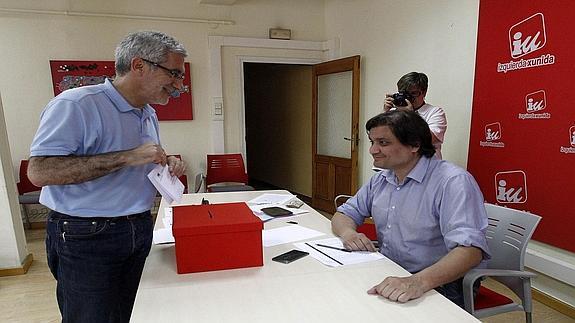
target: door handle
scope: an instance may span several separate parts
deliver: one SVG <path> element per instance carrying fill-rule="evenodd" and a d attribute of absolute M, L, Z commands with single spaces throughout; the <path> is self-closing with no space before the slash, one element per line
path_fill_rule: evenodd
<path fill-rule="evenodd" d="M 351 150 L 353 151 L 355 150 L 357 145 L 358 145 L 359 138 L 354 138 L 356 137 L 352 135 L 352 137 L 351 138 L 345 137 L 343 139 L 351 142 Z"/>
<path fill-rule="evenodd" d="M 352 138 L 344 137 L 343 139 L 347 141 L 351 141 L 352 147 L 351 146 L 352 151 L 355 150 L 356 147 L 359 143 L 359 137 L 355 138 L 355 136 L 352 136 Z"/>

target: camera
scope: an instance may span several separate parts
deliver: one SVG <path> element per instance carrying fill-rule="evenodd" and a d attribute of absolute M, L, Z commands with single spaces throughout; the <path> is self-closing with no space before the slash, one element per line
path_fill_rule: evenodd
<path fill-rule="evenodd" d="M 393 100 L 393 104 L 396 106 L 407 106 L 407 102 L 406 99 L 413 103 L 413 101 L 414 97 L 407 92 L 399 91 L 401 92 L 396 93 L 392 95 Z"/>

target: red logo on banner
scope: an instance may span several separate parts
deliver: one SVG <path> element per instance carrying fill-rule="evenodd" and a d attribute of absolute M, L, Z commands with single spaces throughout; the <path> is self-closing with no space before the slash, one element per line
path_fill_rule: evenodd
<path fill-rule="evenodd" d="M 512 26 L 509 31 L 509 38 L 511 54 L 512 58 L 518 58 L 540 49 L 544 47 L 546 43 L 546 35 L 545 30 L 544 17 L 542 13 L 537 13 Z"/>
<path fill-rule="evenodd" d="M 546 95 L 544 90 L 540 90 L 535 92 L 527 94 L 525 98 L 526 106 L 526 112 L 531 113 L 543 110 L 546 106 Z"/>
<path fill-rule="evenodd" d="M 501 139 L 501 126 L 499 122 L 494 122 L 496 123 L 487 124 L 485 127 L 485 137 L 486 141 L 493 141 Z"/>
<path fill-rule="evenodd" d="M 575 154 L 575 125 L 569 128 L 569 140 L 570 146 L 565 147 L 563 146 L 560 147 L 560 151 L 561 153 L 570 154 Z"/>
<path fill-rule="evenodd" d="M 524 172 L 520 170 L 514 171 L 499 172 L 495 174 L 496 198 L 497 202 L 505 204 L 512 203 L 525 203 L 527 200 L 527 191 L 526 176 Z"/>

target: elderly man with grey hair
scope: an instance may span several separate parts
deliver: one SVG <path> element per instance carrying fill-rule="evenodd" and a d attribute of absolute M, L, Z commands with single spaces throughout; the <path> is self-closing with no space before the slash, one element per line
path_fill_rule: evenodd
<path fill-rule="evenodd" d="M 174 93 L 183 89 L 185 47 L 173 38 L 160 32 L 143 31 L 129 34 L 118 45 L 115 53 L 116 75 L 113 81 L 108 79 L 102 84 L 82 87 L 65 91 L 50 101 L 42 112 L 39 127 L 31 146 L 29 177 L 34 184 L 42 187 L 40 202 L 51 210 L 48 217 L 46 243 L 48 264 L 57 282 L 57 298 L 63 322 L 129 322 L 144 264 L 151 247 L 153 226 L 150 210 L 157 192 L 146 176 L 157 164 L 167 165 L 172 176 L 181 176 L 186 170 L 185 162 L 173 157 L 167 157 L 160 143 L 158 118 L 150 104 L 166 104 Z"/>

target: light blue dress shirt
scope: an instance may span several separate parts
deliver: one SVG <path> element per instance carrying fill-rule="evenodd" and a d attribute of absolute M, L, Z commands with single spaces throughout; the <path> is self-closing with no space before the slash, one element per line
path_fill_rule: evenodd
<path fill-rule="evenodd" d="M 31 156 L 87 156 L 132 149 L 148 142 L 160 143 L 158 119 L 153 108 L 148 105 L 139 110 L 130 105 L 107 79 L 103 84 L 78 88 L 65 91 L 49 102 L 42 113 L 39 128 L 31 146 Z M 84 183 L 65 185 L 50 185 L 43 188 L 40 197 L 40 203 L 55 211 L 74 216 L 95 217 L 109 217 L 133 214 L 150 210 L 157 192 L 147 177 L 148 172 L 153 168 L 154 164 L 145 165 L 126 167 L 105 176 Z"/>
<path fill-rule="evenodd" d="M 361 188 L 356 195 L 339 207 L 338 211 L 350 217 L 357 225 L 361 225 L 366 217 L 372 216 L 376 226 L 381 253 L 410 272 L 414 273 L 431 266 L 457 246 L 474 246 L 482 249 L 484 259 L 490 258 L 485 233 L 487 226 L 487 218 L 482 194 L 474 178 L 465 170 L 451 163 L 435 158 L 422 157 L 407 176 L 403 184 L 398 184 L 395 173 L 390 170 L 383 170 L 373 176 L 368 183 Z"/>

